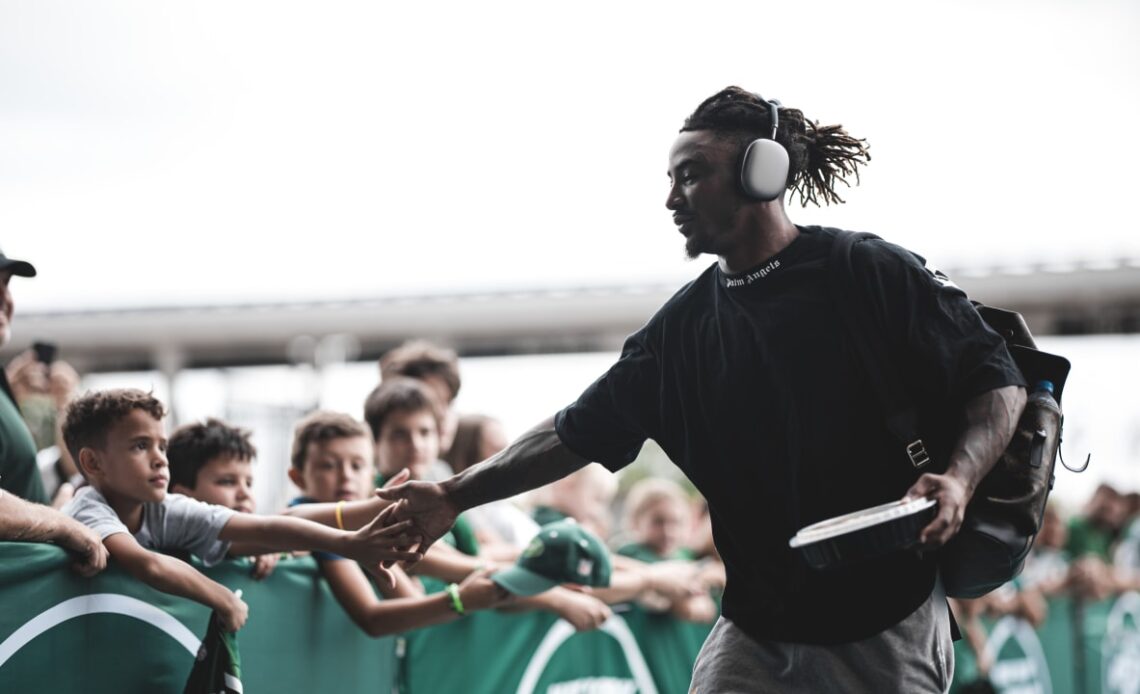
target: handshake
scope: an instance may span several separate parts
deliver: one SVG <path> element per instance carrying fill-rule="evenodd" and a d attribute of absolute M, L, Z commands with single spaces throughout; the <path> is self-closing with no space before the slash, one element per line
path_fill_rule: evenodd
<path fill-rule="evenodd" d="M 286 513 L 326 525 L 355 532 L 346 533 L 343 547 L 338 553 L 358 561 L 376 572 L 378 576 L 391 578 L 389 568 L 398 562 L 413 564 L 421 560 L 428 547 L 452 528 L 458 515 L 456 508 L 450 501 L 441 485 L 427 482 L 409 482 L 406 470 L 393 477 L 384 488 L 376 490 L 375 498 L 365 501 L 310 504 L 293 507 Z"/>

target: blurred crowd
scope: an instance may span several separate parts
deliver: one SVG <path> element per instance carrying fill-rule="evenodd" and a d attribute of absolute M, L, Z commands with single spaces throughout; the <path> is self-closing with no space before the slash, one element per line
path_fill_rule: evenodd
<path fill-rule="evenodd" d="M 312 551 L 338 602 L 367 635 L 378 636 L 431 625 L 477 609 L 546 610 L 563 617 L 580 631 L 596 628 L 610 616 L 612 604 L 636 602 L 649 611 L 691 622 L 712 623 L 720 613 L 717 600 L 725 582 L 724 569 L 713 547 L 707 508 L 686 483 L 655 475 L 623 481 L 595 463 L 551 485 L 515 499 L 492 503 L 463 514 L 450 535 L 412 568 L 393 566 L 382 572 L 332 552 Z M 169 466 L 166 503 L 180 495 L 242 514 L 289 515 L 350 530 L 365 523 L 345 521 L 354 504 L 373 503 L 375 487 L 410 479 L 441 480 L 493 456 L 508 444 L 502 424 L 489 414 L 458 413 L 453 406 L 462 384 L 456 353 L 422 341 L 409 341 L 380 359 L 377 383 L 357 414 L 316 410 L 294 423 L 290 460 L 259 460 L 248 430 L 219 419 L 188 423 L 171 432 L 162 452 Z M 140 391 L 116 390 L 79 394 L 80 377 L 69 364 L 37 348 L 17 355 L 5 368 L 11 395 L 36 445 L 36 478 L 9 492 L 59 510 L 60 536 L 3 538 L 53 541 L 73 549 L 64 538 L 72 516 L 99 530 L 79 509 L 95 495 L 82 491 L 94 483 L 88 469 L 76 460 L 85 430 L 95 427 L 104 439 L 115 434 L 118 420 L 96 420 L 99 411 L 163 413 L 163 405 Z M 507 595 L 486 578 L 517 562 L 543 526 L 570 521 L 605 541 L 612 572 L 608 585 L 575 585 L 573 580 L 535 595 Z M 297 494 L 289 509 L 258 509 L 253 490 L 253 478 L 264 465 L 284 465 Z M 280 552 L 249 554 L 250 571 L 259 579 L 271 576 Z M 448 590 L 451 583 L 462 606 L 442 613 L 429 607 L 431 596 Z M 100 477 L 99 498 L 118 511 L 113 495 L 128 494 Z M 94 573 L 93 560 L 76 562 L 85 573 Z M 334 504 L 336 516 L 322 516 L 320 509 Z M 234 617 L 231 627 L 239 628 L 243 618 Z"/>
<path fill-rule="evenodd" d="M 1106 600 L 1125 592 L 1140 590 L 1140 492 L 1120 490 L 1109 484 L 1100 484 L 1083 507 L 1067 514 L 1053 502 L 1046 508 L 1041 530 L 1020 574 L 1014 581 L 977 600 L 953 600 L 952 604 L 966 640 L 977 661 L 979 673 L 984 677 L 993 666 L 992 655 L 985 648 L 987 635 L 982 618 L 1019 617 L 1039 629 L 1048 617 L 1048 599 L 1060 596 L 1091 602 Z"/>

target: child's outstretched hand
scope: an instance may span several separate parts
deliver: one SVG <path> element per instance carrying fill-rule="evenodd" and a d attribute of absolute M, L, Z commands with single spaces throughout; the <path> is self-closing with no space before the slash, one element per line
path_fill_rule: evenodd
<path fill-rule="evenodd" d="M 241 598 L 241 592 L 230 592 L 227 588 L 228 597 L 222 607 L 216 610 L 222 626 L 226 631 L 235 632 L 243 627 L 248 617 L 248 606 Z"/>
<path fill-rule="evenodd" d="M 499 606 L 511 600 L 514 596 L 489 578 L 492 569 L 483 569 L 470 573 L 459 585 L 459 591 L 460 597 L 466 611 L 480 610 Z"/>
<path fill-rule="evenodd" d="M 598 628 L 613 615 L 610 607 L 600 600 L 588 594 L 571 590 L 561 590 L 558 594 L 554 609 L 557 614 L 568 622 L 579 632 L 591 630 Z"/>
<path fill-rule="evenodd" d="M 272 573 L 281 555 L 278 553 L 272 553 L 268 554 L 263 554 L 250 557 L 253 565 L 251 576 L 256 580 L 263 580 Z"/>
<path fill-rule="evenodd" d="M 707 623 L 715 621 L 719 614 L 719 610 L 711 597 L 706 594 L 693 596 L 681 601 L 673 606 L 672 611 L 673 615 L 682 620 L 697 623 Z"/>
<path fill-rule="evenodd" d="M 681 601 L 702 592 L 697 576 L 698 567 L 695 563 L 686 561 L 663 561 L 655 563 L 648 564 L 642 569 L 646 576 L 649 589 L 661 595 L 671 603 Z"/>
<path fill-rule="evenodd" d="M 385 483 L 382 488 L 386 489 L 401 485 L 402 484 L 410 479 L 410 468 L 403 468 L 389 479 Z"/>
<path fill-rule="evenodd" d="M 346 555 L 370 567 L 377 567 L 381 572 L 385 571 L 384 564 L 397 561 L 418 562 L 422 557 L 422 551 L 413 551 L 413 547 L 419 544 L 419 538 L 411 533 L 412 525 L 411 520 L 394 521 L 404 502 L 398 502 L 387 506 L 369 523 L 354 533 L 350 541 L 351 552 Z"/>
<path fill-rule="evenodd" d="M 393 505 L 396 520 L 411 520 L 415 524 L 412 533 L 417 538 L 419 551 L 424 551 L 453 527 L 460 511 L 441 484 L 435 483 L 409 481 L 394 487 L 385 487 L 374 492 L 376 496 L 394 502 L 405 502 L 398 505 Z"/>

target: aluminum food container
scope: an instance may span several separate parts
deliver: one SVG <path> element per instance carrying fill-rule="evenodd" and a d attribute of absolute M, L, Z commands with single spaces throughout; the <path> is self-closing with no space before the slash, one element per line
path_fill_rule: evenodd
<path fill-rule="evenodd" d="M 832 569 L 892 552 L 907 549 L 917 544 L 920 531 L 936 516 L 935 500 L 922 498 L 896 501 L 821 521 L 801 529 L 788 543 L 791 548 L 798 550 L 808 564 L 815 569 Z"/>

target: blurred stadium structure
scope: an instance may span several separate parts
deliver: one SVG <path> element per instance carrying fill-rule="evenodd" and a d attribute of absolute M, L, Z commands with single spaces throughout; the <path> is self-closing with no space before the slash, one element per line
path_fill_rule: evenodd
<path fill-rule="evenodd" d="M 333 363 L 355 358 L 372 359 L 409 337 L 420 337 L 449 346 L 466 356 L 582 352 L 619 349 L 624 337 L 638 328 L 677 288 L 676 284 L 617 287 L 587 287 L 525 291 L 366 298 L 354 300 L 31 313 L 23 312 L 8 355 L 28 347 L 34 339 L 66 344 L 67 359 L 82 372 L 157 370 L 171 376 L 184 368 L 293 363 Z M 1035 335 L 1072 335 L 1140 332 L 1140 259 L 1120 261 L 1114 265 L 1028 266 L 982 270 L 951 270 L 947 273 L 977 301 L 1023 313 Z"/>
<path fill-rule="evenodd" d="M 285 470 L 293 423 L 318 406 L 361 415 L 361 402 L 378 380 L 377 357 L 409 338 L 424 338 L 455 349 L 461 356 L 465 385 L 457 404 L 460 411 L 483 412 L 502 419 L 511 437 L 568 403 L 612 362 L 626 336 L 640 327 L 680 285 L 653 284 L 381 297 L 301 303 L 158 307 L 20 313 L 17 333 L 0 358 L 6 360 L 38 339 L 59 343 L 62 356 L 84 374 L 83 388 L 132 387 L 151 389 L 172 408 L 172 425 L 215 415 L 253 430 L 261 462 L 254 487 L 263 512 L 283 507 L 290 494 Z M 1090 450 L 1096 453 L 1090 475 L 1059 472 L 1057 498 L 1083 499 L 1096 482 L 1107 479 L 1128 488 L 1140 488 L 1140 478 L 1131 469 L 1140 452 L 1140 412 L 1118 385 L 1140 377 L 1130 353 L 1140 351 L 1140 330 L 1140 259 L 1110 264 L 951 270 L 947 273 L 977 301 L 1021 312 L 1044 347 L 1063 353 L 1075 362 L 1077 386 L 1067 389 L 1068 418 L 1063 453 L 1077 465 Z M 674 471 L 655 445 L 644 449 L 641 464 L 664 475 Z"/>

